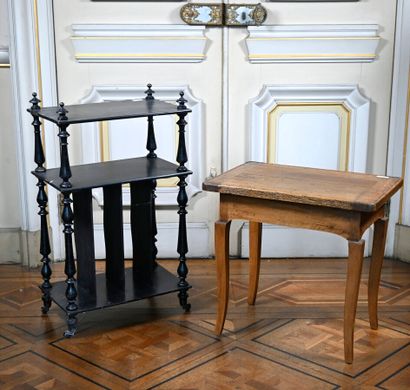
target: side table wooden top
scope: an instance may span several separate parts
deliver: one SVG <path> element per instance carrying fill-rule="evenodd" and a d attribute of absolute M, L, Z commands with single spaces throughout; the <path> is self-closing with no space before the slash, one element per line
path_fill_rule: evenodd
<path fill-rule="evenodd" d="M 202 184 L 204 190 L 249 197 L 313 205 L 368 212 L 375 211 L 388 201 L 392 195 L 400 189 L 403 184 L 402 178 L 379 176 L 366 174 L 274 164 L 270 164 L 251 161 L 230 170 L 214 178 L 207 180 Z"/>

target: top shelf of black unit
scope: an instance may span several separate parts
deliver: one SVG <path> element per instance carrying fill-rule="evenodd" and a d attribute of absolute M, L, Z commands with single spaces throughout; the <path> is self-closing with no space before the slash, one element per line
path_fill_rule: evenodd
<path fill-rule="evenodd" d="M 66 115 L 67 119 L 63 120 L 59 119 L 58 106 L 52 107 L 40 108 L 37 112 L 39 116 L 59 125 L 63 123 L 67 125 L 77 123 L 122 119 L 165 115 L 191 112 L 191 109 L 185 108 L 179 108 L 174 104 L 153 99 L 151 100 L 144 100 L 134 101 L 130 100 L 95 103 L 63 106 L 68 111 Z"/>

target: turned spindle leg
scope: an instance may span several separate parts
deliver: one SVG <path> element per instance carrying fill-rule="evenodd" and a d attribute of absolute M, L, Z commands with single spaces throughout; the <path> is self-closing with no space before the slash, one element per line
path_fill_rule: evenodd
<path fill-rule="evenodd" d="M 154 261 L 154 266 L 157 266 L 156 259 L 158 251 L 156 245 L 157 240 L 156 237 L 157 233 L 156 216 L 155 208 L 156 190 L 157 181 L 155 179 L 151 181 L 152 189 L 152 203 L 151 207 L 152 219 L 151 225 L 152 229 L 152 254 Z M 157 158 L 155 151 L 157 147 L 155 137 L 153 122 L 154 120 L 152 116 L 148 116 L 148 131 L 146 149 L 150 152 L 147 154 L 147 158 Z M 146 100 L 153 100 L 153 95 L 147 95 Z M 148 92 L 152 85 L 148 84 L 149 88 Z M 153 93 L 152 89 L 150 93 Z M 152 99 L 148 98 L 151 96 Z"/>
<path fill-rule="evenodd" d="M 40 109 L 39 103 L 41 102 L 37 97 L 37 95 L 34 91 L 32 95 L 33 96 L 30 102 L 32 105 L 30 109 L 30 112 L 33 117 L 33 121 L 32 124 L 34 128 L 34 160 L 37 165 L 34 172 L 45 172 L 45 169 L 43 165 L 45 163 L 45 159 L 44 154 L 41 137 L 41 133 L 40 129 L 41 123 L 39 119 L 38 112 Z"/>
<path fill-rule="evenodd" d="M 155 152 L 157 148 L 155 137 L 153 122 L 154 121 L 153 116 L 148 116 L 148 132 L 147 139 L 146 148 L 149 152 L 146 157 L 149 158 L 156 158 L 157 156 Z"/>
<path fill-rule="evenodd" d="M 39 179 L 37 184 L 38 190 L 37 200 L 41 224 L 40 253 L 42 256 L 41 263 L 42 261 L 41 273 L 43 281 L 40 287 L 42 292 L 42 297 L 43 305 L 41 310 L 44 315 L 48 312 L 52 302 L 50 294 L 50 291 L 52 287 L 50 280 L 52 273 L 49 256 L 51 252 L 49 239 L 47 217 L 47 208 L 48 198 L 45 189 L 45 182 Z M 37 97 L 35 91 L 32 95 L 30 112 L 33 117 L 34 137 L 34 160 L 37 165 L 34 172 L 45 172 L 44 164 L 45 160 L 40 131 L 41 123 L 39 119 L 38 112 L 40 109 L 39 103 L 41 102 Z"/>
<path fill-rule="evenodd" d="M 262 223 L 250 221 L 249 224 L 249 276 L 248 299 L 248 305 L 254 305 L 255 303 L 258 287 L 260 268 L 261 243 L 262 227 Z"/>
<path fill-rule="evenodd" d="M 347 272 L 347 276 L 345 294 L 344 319 L 344 346 L 345 362 L 349 364 L 353 363 L 354 329 L 357 305 L 360 283 L 365 243 L 364 239 L 359 241 L 349 241 L 349 254 Z"/>
<path fill-rule="evenodd" d="M 155 179 L 151 181 L 152 189 L 152 204 L 151 208 L 152 216 L 152 223 L 151 221 L 153 240 L 152 244 L 153 246 L 152 253 L 154 260 L 154 266 L 157 266 L 156 259 L 158 252 L 156 245 L 157 240 L 156 237 L 157 233 L 156 216 L 155 208 L 156 190 L 157 182 Z M 146 157 L 150 159 L 158 158 L 155 152 L 157 148 L 154 129 L 154 120 L 153 116 L 148 116 L 147 120 L 148 124 L 147 139 L 146 148 L 149 152 Z M 146 100 L 150 101 L 154 100 L 153 94 L 156 93 L 151 89 L 152 85 L 148 83 L 147 87 L 149 88 L 145 91 L 146 95 Z"/>
<path fill-rule="evenodd" d="M 72 176 L 71 171 L 69 160 L 68 149 L 68 141 L 69 134 L 67 130 L 68 125 L 61 122 L 59 125 L 59 131 L 58 136 L 60 140 L 60 168 L 59 175 L 62 180 L 60 187 L 64 189 L 69 188 L 72 186 L 69 180 Z M 64 121 L 68 119 L 66 115 L 69 112 L 64 108 L 64 103 L 60 103 L 60 107 L 57 113 L 59 113 L 58 121 Z"/>
<path fill-rule="evenodd" d="M 39 180 L 37 185 L 39 189 L 37 197 L 37 201 L 39 208 L 39 213 L 41 220 L 40 254 L 42 255 L 41 263 L 42 262 L 41 274 L 43 279 L 43 282 L 41 286 L 43 306 L 41 310 L 44 315 L 48 312 L 52 302 L 50 294 L 50 291 L 52 287 L 50 280 L 52 273 L 49 256 L 50 252 L 51 252 L 49 240 L 47 218 L 47 205 L 48 199 L 45 190 L 45 183 L 41 180 Z"/>
<path fill-rule="evenodd" d="M 186 207 L 188 199 L 185 188 L 187 184 L 185 183 L 186 175 L 180 177 L 179 186 L 179 191 L 177 199 L 179 207 L 178 213 L 179 215 L 179 223 L 178 238 L 177 251 L 179 254 L 179 263 L 177 271 L 179 278 L 178 286 L 182 288 L 178 295 L 180 303 L 185 312 L 189 311 L 191 306 L 188 302 L 188 294 L 187 292 L 189 285 L 186 279 L 188 272 L 188 268 L 186 264 L 186 254 L 188 251 L 188 247 L 186 225 L 186 213 L 187 215 Z"/>
<path fill-rule="evenodd" d="M 378 324 L 377 308 L 378 302 L 378 296 L 381 272 L 384 256 L 386 239 L 388 224 L 388 218 L 386 217 L 375 222 L 374 227 L 372 254 L 369 272 L 368 291 L 368 308 L 370 325 L 372 329 L 378 329 Z"/>
<path fill-rule="evenodd" d="M 74 217 L 71 206 L 72 201 L 70 198 L 70 193 L 64 192 L 62 218 L 64 226 L 63 230 L 65 238 L 65 249 L 66 253 L 65 258 L 65 267 L 64 271 L 66 275 L 66 290 L 65 294 L 67 299 L 66 312 L 68 317 L 67 322 L 68 328 L 64 333 L 64 337 L 72 337 L 76 332 L 76 312 L 78 308 L 76 303 L 77 293 L 74 276 L 75 276 L 76 270 L 73 252 L 73 244 L 72 239 L 73 229 L 72 225 Z"/>
<path fill-rule="evenodd" d="M 178 183 L 179 189 L 177 200 L 179 207 L 178 213 L 179 215 L 179 225 L 177 251 L 179 254 L 179 265 L 177 271 L 180 280 L 179 281 L 178 285 L 181 289 L 178 295 L 182 308 L 187 312 L 189 311 L 191 306 L 188 302 L 188 293 L 189 285 L 186 279 L 188 272 L 188 268 L 186 264 L 186 254 L 188 250 L 186 219 L 187 212 L 186 209 L 188 198 L 186 190 L 187 183 L 186 181 L 187 175 L 181 175 Z M 185 119 L 187 112 L 178 113 L 179 118 L 177 122 L 179 130 L 178 147 L 176 159 L 179 164 L 177 171 L 180 172 L 185 172 L 189 169 L 185 168 L 185 164 L 188 160 L 185 139 L 185 128 L 187 124 Z M 186 108 L 185 103 L 188 101 L 184 98 L 184 94 L 181 90 L 180 97 L 177 101 L 179 110 L 185 110 Z"/>

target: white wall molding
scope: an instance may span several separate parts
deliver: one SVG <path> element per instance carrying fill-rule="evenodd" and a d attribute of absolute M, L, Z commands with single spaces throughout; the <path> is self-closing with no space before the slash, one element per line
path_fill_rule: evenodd
<path fill-rule="evenodd" d="M 378 34 L 378 25 L 374 24 L 358 25 L 279 25 L 248 27 L 249 35 L 246 40 L 248 51 L 248 58 L 251 63 L 300 62 L 371 62 L 375 60 L 380 38 Z"/>
<path fill-rule="evenodd" d="M 187 85 L 167 86 L 156 85 L 152 88 L 155 90 L 155 97 L 162 100 L 174 102 L 179 95 L 179 91 L 184 91 L 184 96 L 187 100 L 187 106 L 193 110 L 187 117 L 186 137 L 188 158 L 187 167 L 193 171 L 193 175 L 189 175 L 187 179 L 188 183 L 187 190 L 189 200 L 196 194 L 202 191 L 202 182 L 204 178 L 204 156 L 203 152 L 204 122 L 203 102 L 195 97 Z M 90 103 L 132 99 L 132 100 L 145 98 L 146 86 L 94 86 L 89 94 L 81 100 L 81 103 Z M 101 161 L 101 154 L 99 124 L 95 122 L 81 124 L 82 130 L 81 134 L 83 149 L 82 163 L 92 163 Z M 156 204 L 161 206 L 170 205 L 177 205 L 176 199 L 178 192 L 178 187 L 157 187 L 157 195 Z M 93 194 L 99 205 L 103 205 L 103 197 L 101 189 L 95 189 Z M 130 205 L 130 190 L 125 187 L 123 191 L 124 197 L 123 202 L 125 206 Z M 146 132 L 143 136 L 145 146 Z M 174 136 L 171 128 L 169 135 Z"/>
<path fill-rule="evenodd" d="M 188 258 L 203 258 L 209 256 L 209 229 L 207 223 L 202 223 L 187 223 L 188 250 L 187 254 Z M 178 257 L 176 244 L 178 240 L 178 223 L 158 223 L 157 226 L 158 233 L 156 237 L 157 239 L 158 258 L 166 258 L 170 259 Z M 104 233 L 104 229 L 102 224 L 94 224 L 95 255 L 97 259 L 102 259 L 106 258 L 105 254 Z M 132 258 L 132 249 L 131 228 L 130 224 L 124 224 L 124 238 L 125 258 Z"/>
<path fill-rule="evenodd" d="M 410 36 L 410 3 L 405 0 L 398 0 L 397 7 L 393 78 L 389 133 L 387 171 L 387 175 L 401 177 L 406 173 L 405 178 L 402 210 L 400 210 L 400 194 L 396 194 L 392 199 L 390 212 L 389 227 L 386 246 L 386 254 L 391 257 L 394 252 L 394 238 L 395 226 L 399 221 L 406 225 L 410 225 L 410 134 L 409 123 L 406 123 L 406 113 L 409 105 L 410 87 L 409 73 L 410 65 L 410 41 L 408 37 Z M 407 131 L 407 157 L 404 156 L 404 146 L 406 135 Z M 400 241 L 405 242 L 402 236 Z"/>
<path fill-rule="evenodd" d="M 21 228 L 0 228 L 0 249 L 1 247 L 0 256 L 0 264 L 15 263 L 21 263 L 22 259 L 21 240 Z"/>
<path fill-rule="evenodd" d="M 202 62 L 205 58 L 206 41 L 205 26 L 166 25 L 107 24 L 73 24 L 71 40 L 74 48 L 74 57 L 79 62 Z"/>
<path fill-rule="evenodd" d="M 9 53 L 9 49 L 6 47 L 0 47 L 0 67 L 8 67 L 10 64 Z"/>
<path fill-rule="evenodd" d="M 16 137 L 19 177 L 19 190 L 21 209 L 21 226 L 22 230 L 34 231 L 39 229 L 39 219 L 35 202 L 37 189 L 35 179 L 29 172 L 34 166 L 33 158 L 34 138 L 31 124 L 32 120 L 31 116 L 26 112 L 32 92 L 38 90 L 37 69 L 35 50 L 35 40 L 33 8 L 33 2 L 21 0 L 8 0 L 10 35 L 10 60 L 12 64 L 11 73 L 16 132 Z"/>
<path fill-rule="evenodd" d="M 265 85 L 258 96 L 250 100 L 249 105 L 249 143 L 248 160 L 266 162 L 268 121 L 268 115 L 278 104 L 289 103 L 330 103 L 342 104 L 350 110 L 351 116 L 349 163 L 349 171 L 366 172 L 367 147 L 369 120 L 370 101 L 362 95 L 356 85 Z"/>
<path fill-rule="evenodd" d="M 410 263 L 410 239 L 409 241 L 410 233 L 410 226 L 399 224 L 395 224 L 395 240 L 394 257 L 400 259 L 398 260 L 404 261 Z"/>

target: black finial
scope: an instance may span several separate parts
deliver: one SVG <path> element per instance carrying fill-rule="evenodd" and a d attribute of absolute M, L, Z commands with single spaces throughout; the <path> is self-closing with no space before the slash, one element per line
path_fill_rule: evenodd
<path fill-rule="evenodd" d="M 180 98 L 176 101 L 178 103 L 178 107 L 176 108 L 181 109 L 185 109 L 187 108 L 185 104 L 187 101 L 184 97 L 184 92 L 182 91 L 180 91 L 179 96 L 180 94 Z"/>
<path fill-rule="evenodd" d="M 40 109 L 39 102 L 40 104 L 41 100 L 37 98 L 37 93 L 35 92 L 33 92 L 32 95 L 33 96 L 31 100 L 29 101 L 32 105 L 31 109 L 34 110 L 38 110 Z"/>
<path fill-rule="evenodd" d="M 69 111 L 65 109 L 64 104 L 62 101 L 59 105 L 61 107 L 55 112 L 59 114 L 58 120 L 66 120 L 68 119 L 66 115 Z"/>
<path fill-rule="evenodd" d="M 148 83 L 147 85 L 148 89 L 145 92 L 146 95 L 148 95 L 144 98 L 147 100 L 153 100 L 155 99 L 153 95 L 156 92 L 151 89 L 152 88 L 152 84 Z"/>

